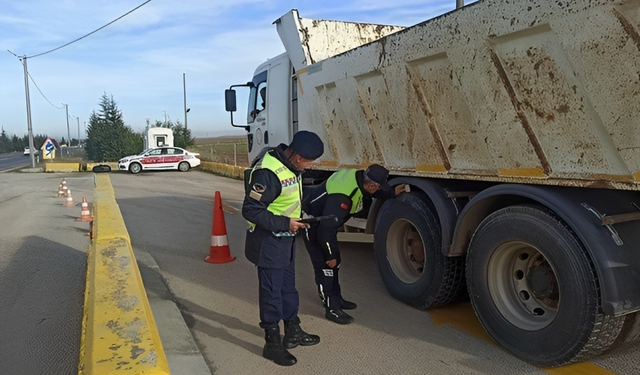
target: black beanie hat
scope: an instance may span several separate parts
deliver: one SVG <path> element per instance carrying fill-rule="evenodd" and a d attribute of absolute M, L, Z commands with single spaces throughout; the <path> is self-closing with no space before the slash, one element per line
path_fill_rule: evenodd
<path fill-rule="evenodd" d="M 324 149 L 324 144 L 318 135 L 312 132 L 304 130 L 301 130 L 294 134 L 291 144 L 289 146 L 295 153 L 306 159 L 313 160 L 317 159 L 322 156 Z"/>

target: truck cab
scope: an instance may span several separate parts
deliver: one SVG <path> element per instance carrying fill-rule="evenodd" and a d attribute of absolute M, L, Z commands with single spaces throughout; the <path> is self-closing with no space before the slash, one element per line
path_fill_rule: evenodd
<path fill-rule="evenodd" d="M 297 100 L 297 90 L 290 60 L 287 54 L 283 53 L 265 62 L 257 67 L 251 81 L 246 84 L 233 86 L 249 90 L 246 122 L 241 120 L 245 124 L 234 124 L 232 116 L 232 125 L 238 127 L 244 127 L 247 132 L 249 159 L 253 160 L 264 147 L 274 147 L 282 143 L 288 143 L 292 136 L 297 130 L 297 106 L 291 104 Z M 233 104 L 235 108 L 235 90 L 227 90 L 228 107 L 230 103 L 229 95 L 233 95 Z"/>

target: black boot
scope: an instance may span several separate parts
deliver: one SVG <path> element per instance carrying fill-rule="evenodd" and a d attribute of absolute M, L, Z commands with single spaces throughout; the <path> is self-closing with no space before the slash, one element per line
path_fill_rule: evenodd
<path fill-rule="evenodd" d="M 283 366 L 289 366 L 294 365 L 298 360 L 283 347 L 280 336 L 279 327 L 275 327 L 273 328 L 265 329 L 265 339 L 266 343 L 263 349 L 263 357 L 273 361 L 277 364 Z"/>
<path fill-rule="evenodd" d="M 343 325 L 352 323 L 354 320 L 354 318 L 346 313 L 341 309 L 332 309 L 326 308 L 326 310 L 325 317 L 330 320 L 338 324 L 339 324 Z"/>
<path fill-rule="evenodd" d="M 349 301 L 346 300 L 341 297 L 340 298 L 341 304 L 341 308 L 344 309 L 348 310 L 355 309 L 357 308 L 357 304 L 353 302 Z"/>
<path fill-rule="evenodd" d="M 303 331 L 299 325 L 300 321 L 298 317 L 293 320 L 284 322 L 284 331 L 285 333 L 283 341 L 283 346 L 287 349 L 295 348 L 299 345 L 306 346 L 314 345 L 319 343 L 320 339 L 318 335 L 309 334 Z"/>

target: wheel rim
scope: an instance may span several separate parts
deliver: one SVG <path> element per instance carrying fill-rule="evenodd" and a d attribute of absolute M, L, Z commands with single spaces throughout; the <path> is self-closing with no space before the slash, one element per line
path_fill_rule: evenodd
<path fill-rule="evenodd" d="M 178 167 L 180 171 L 188 171 L 189 167 L 187 163 L 183 162 L 184 163 L 180 163 Z"/>
<path fill-rule="evenodd" d="M 553 266 L 539 250 L 528 243 L 516 241 L 511 241 L 498 246 L 490 258 L 487 271 L 489 291 L 496 306 L 505 319 L 514 325 L 524 330 L 534 331 L 542 329 L 552 323 L 557 314 L 560 301 L 560 289 Z"/>
<path fill-rule="evenodd" d="M 387 258 L 394 273 L 402 282 L 409 284 L 417 282 L 421 276 L 425 267 L 425 251 L 422 239 L 416 227 L 410 222 L 406 220 L 401 219 L 394 222 L 388 230 L 386 247 L 387 251 Z"/>
<path fill-rule="evenodd" d="M 134 173 L 138 173 L 140 171 L 141 167 L 137 164 L 133 164 L 131 167 L 131 171 Z"/>

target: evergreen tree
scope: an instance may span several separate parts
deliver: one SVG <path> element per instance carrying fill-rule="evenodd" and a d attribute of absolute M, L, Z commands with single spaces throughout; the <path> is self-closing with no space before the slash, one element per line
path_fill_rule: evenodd
<path fill-rule="evenodd" d="M 2 129 L 2 131 L 0 135 L 0 153 L 6 153 L 11 151 L 15 151 L 12 148 L 11 142 L 4 129 Z"/>
<path fill-rule="evenodd" d="M 11 139 L 11 144 L 14 152 L 15 151 L 23 150 L 25 146 L 24 147 L 24 142 L 14 134 Z"/>
<path fill-rule="evenodd" d="M 125 156 L 138 153 L 142 148 L 142 137 L 134 132 L 130 127 L 124 124 L 122 114 L 112 96 L 108 96 L 104 93 L 99 103 L 100 109 L 97 114 L 94 110 L 90 116 L 87 132 L 86 147 L 86 151 L 89 159 L 97 161 L 116 161 Z"/>
<path fill-rule="evenodd" d="M 174 145 L 177 147 L 186 148 L 195 144 L 195 138 L 191 138 L 191 131 L 182 125 L 178 119 L 175 125 L 172 124 L 171 129 L 172 127 L 174 138 Z"/>

